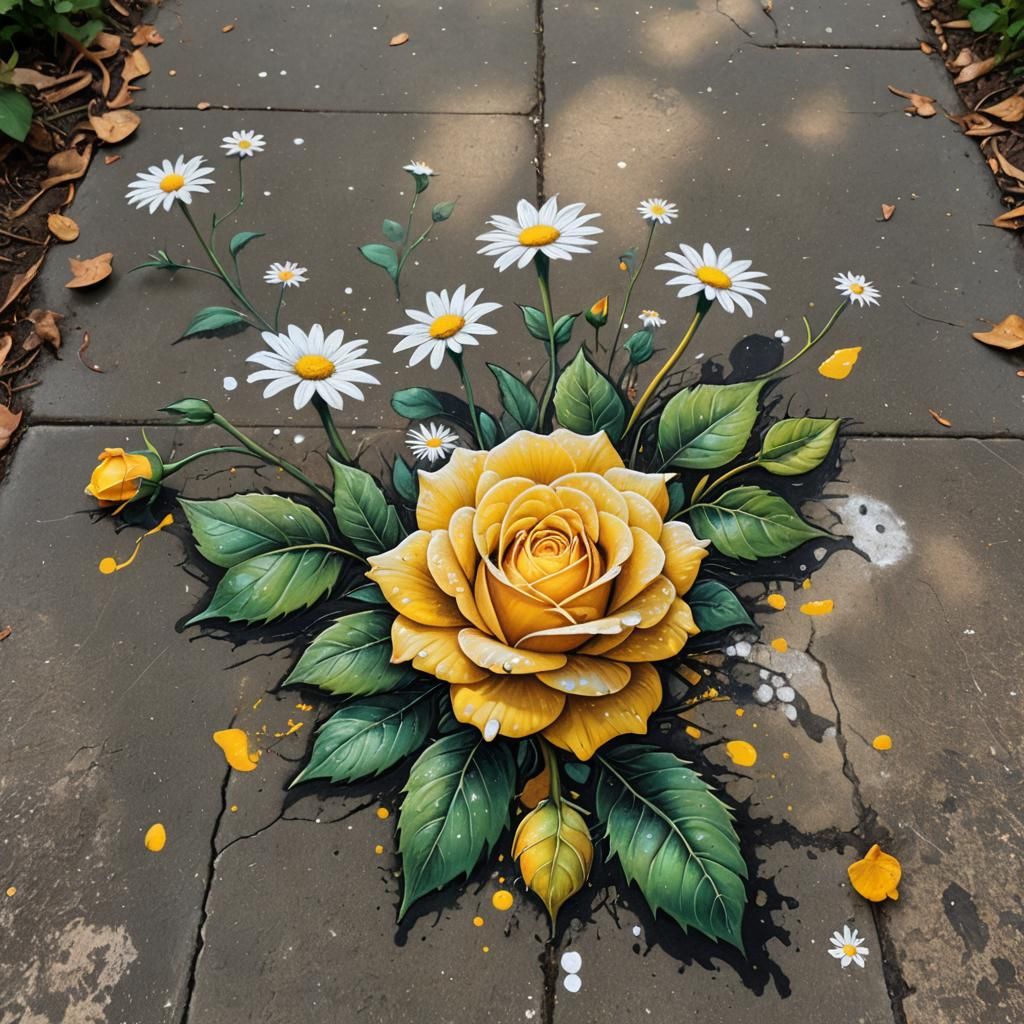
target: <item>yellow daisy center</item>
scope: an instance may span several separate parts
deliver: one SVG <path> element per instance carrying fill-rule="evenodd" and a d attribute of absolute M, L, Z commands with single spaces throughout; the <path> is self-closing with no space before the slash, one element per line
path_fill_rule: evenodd
<path fill-rule="evenodd" d="M 173 192 L 183 187 L 185 183 L 185 177 L 176 173 L 172 173 L 164 176 L 160 182 L 159 186 L 162 191 L 166 193 Z"/>
<path fill-rule="evenodd" d="M 865 289 L 863 285 L 856 283 L 854 283 L 849 286 L 849 289 L 853 294 L 860 295 L 864 293 Z"/>
<path fill-rule="evenodd" d="M 335 370 L 335 366 L 332 361 L 321 355 L 306 355 L 299 358 L 294 365 L 294 370 L 297 375 L 306 380 L 322 380 L 331 376 Z"/>
<path fill-rule="evenodd" d="M 649 211 L 652 215 L 661 216 L 665 215 L 666 211 L 665 207 L 660 204 L 651 204 L 649 207 Z"/>
<path fill-rule="evenodd" d="M 440 437 L 431 437 L 426 439 L 424 443 L 426 447 L 433 449 L 441 448 L 443 443 Z"/>
<path fill-rule="evenodd" d="M 845 956 L 852 957 L 856 955 L 857 951 L 856 947 L 850 944 L 843 945 L 842 951 Z"/>
<path fill-rule="evenodd" d="M 278 272 L 278 279 L 283 282 L 291 281 L 295 276 L 293 271 L 283 269 Z"/>
<path fill-rule="evenodd" d="M 719 268 L 705 265 L 699 268 L 696 272 L 697 278 L 703 283 L 717 289 L 729 289 L 732 285 L 732 281 L 730 277 Z"/>
<path fill-rule="evenodd" d="M 431 325 L 429 333 L 432 338 L 443 340 L 450 338 L 460 331 L 465 324 L 465 318 L 454 314 L 445 314 L 436 318 Z"/>
<path fill-rule="evenodd" d="M 251 140 L 244 139 L 240 139 L 237 143 L 238 148 L 242 149 L 246 149 L 251 148 L 252 144 Z"/>
<path fill-rule="evenodd" d="M 536 225 L 522 230 L 517 238 L 521 245 L 529 247 L 540 247 L 554 243 L 559 238 L 561 233 L 557 228 L 547 225 Z"/>

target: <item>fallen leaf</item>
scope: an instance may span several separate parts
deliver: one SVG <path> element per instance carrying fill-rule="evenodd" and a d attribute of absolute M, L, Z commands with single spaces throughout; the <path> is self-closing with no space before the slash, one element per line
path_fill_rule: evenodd
<path fill-rule="evenodd" d="M 1024 369 L 1016 371 L 1016 376 L 1020 377 L 1024 377 Z"/>
<path fill-rule="evenodd" d="M 55 104 L 90 86 L 93 80 L 90 71 L 83 70 L 64 77 L 61 81 L 67 83 L 41 93 L 41 97 L 46 104 Z"/>
<path fill-rule="evenodd" d="M 47 191 L 55 185 L 80 178 L 85 172 L 92 156 L 92 146 L 90 143 L 80 152 L 73 147 L 53 155 L 47 164 L 48 176 L 41 184 L 38 192 L 10 215 L 10 219 L 14 220 L 22 215 Z"/>
<path fill-rule="evenodd" d="M 389 46 L 395 47 L 396 46 L 400 46 L 406 43 L 410 38 L 408 32 L 402 32 L 392 37 L 389 41 Z"/>
<path fill-rule="evenodd" d="M 941 425 L 948 428 L 952 426 L 951 421 L 943 417 L 941 414 L 934 410 L 929 408 L 928 411 L 934 420 Z"/>
<path fill-rule="evenodd" d="M 953 59 L 947 62 L 947 66 L 951 69 L 958 68 L 962 68 L 974 63 L 976 59 L 970 47 L 963 47 Z"/>
<path fill-rule="evenodd" d="M 84 288 L 93 286 L 111 275 L 113 254 L 109 252 L 84 260 L 77 260 L 73 258 L 68 258 L 73 277 L 64 287 L 71 288 Z"/>
<path fill-rule="evenodd" d="M 79 235 L 79 228 L 76 222 L 69 217 L 58 213 L 51 213 L 47 220 L 49 230 L 59 241 L 68 242 L 76 240 Z"/>
<path fill-rule="evenodd" d="M 164 42 L 164 38 L 152 24 L 139 24 L 136 28 L 131 39 L 132 46 L 142 46 L 146 45 L 157 46 Z"/>
<path fill-rule="evenodd" d="M 842 380 L 848 377 L 857 361 L 861 350 L 861 345 L 837 350 L 818 366 L 818 372 L 824 377 L 835 380 Z"/>
<path fill-rule="evenodd" d="M 9 443 L 11 437 L 17 429 L 21 421 L 23 414 L 22 412 L 14 413 L 6 406 L 0 404 L 0 450 L 4 449 Z"/>
<path fill-rule="evenodd" d="M 208 101 L 204 101 L 197 103 L 196 110 L 204 111 L 209 109 L 211 105 Z"/>
<path fill-rule="evenodd" d="M 981 108 L 981 112 L 1009 123 L 1014 123 L 1024 120 L 1024 95 L 1015 95 L 989 107 Z"/>
<path fill-rule="evenodd" d="M 13 631 L 12 627 L 8 626 L 0 630 L 0 641 L 6 640 L 12 633 Z"/>
<path fill-rule="evenodd" d="M 1009 230 L 1015 230 L 1024 227 L 1024 204 L 1012 210 L 1009 210 L 996 217 L 992 222 L 994 226 Z"/>
<path fill-rule="evenodd" d="M 911 113 L 921 117 L 933 117 L 937 112 L 934 99 L 915 92 L 899 90 L 891 85 L 887 87 L 891 93 L 909 100 L 912 106 L 905 108 L 907 113 Z"/>
<path fill-rule="evenodd" d="M 965 84 L 975 80 L 983 76 L 991 71 L 995 67 L 997 62 L 995 57 L 990 57 L 983 60 L 977 61 L 963 68 L 954 80 L 954 84 Z"/>
<path fill-rule="evenodd" d="M 124 17 L 130 17 L 130 11 L 118 0 L 107 0 L 113 8 Z"/>
<path fill-rule="evenodd" d="M 1002 154 L 997 145 L 993 143 L 992 148 L 999 170 L 1008 176 L 1016 179 L 1024 185 L 1024 170 L 1014 165 Z"/>
<path fill-rule="evenodd" d="M 991 330 L 984 332 L 975 332 L 971 336 L 984 344 L 1006 350 L 1013 350 L 1024 347 L 1024 317 L 1012 314 L 997 324 L 993 324 Z"/>
<path fill-rule="evenodd" d="M 916 0 L 917 5 L 920 9 L 925 11 L 930 10 L 934 7 L 936 0 Z"/>
<path fill-rule="evenodd" d="M 965 135 L 973 137 L 988 137 L 1005 133 L 1010 130 L 1004 126 L 995 124 L 981 113 L 971 112 L 961 115 L 953 115 L 949 117 L 963 129 Z"/>
<path fill-rule="evenodd" d="M 922 52 L 927 55 L 933 54 L 935 51 L 934 47 L 930 44 L 924 41 L 919 42 L 919 47 Z"/>
<path fill-rule="evenodd" d="M 22 348 L 26 351 L 30 351 L 45 343 L 50 345 L 55 352 L 59 350 L 61 343 L 61 335 L 59 325 L 59 321 L 63 319 L 62 315 L 49 310 L 39 309 L 33 309 L 28 315 L 27 319 L 33 324 L 33 331 L 22 344 Z"/>
<path fill-rule="evenodd" d="M 6 334 L 0 337 L 0 367 L 1 369 L 13 344 L 13 339 L 10 334 Z"/>
<path fill-rule="evenodd" d="M 151 67 L 147 58 L 141 49 L 135 49 L 128 54 L 121 69 L 122 85 L 116 97 L 108 102 L 108 109 L 117 109 L 129 104 L 131 100 L 129 92 L 131 82 L 150 73 Z"/>
<path fill-rule="evenodd" d="M 33 280 L 42 264 L 44 257 L 40 257 L 35 263 L 22 273 L 15 275 L 9 288 L 6 298 L 0 306 L 0 313 L 4 312 L 17 298 L 27 285 Z"/>
<path fill-rule="evenodd" d="M 34 120 L 31 125 L 25 141 L 31 148 L 41 153 L 52 154 L 56 148 L 53 135 L 41 122 Z"/>
<path fill-rule="evenodd" d="M 108 166 L 120 160 L 122 156 L 119 154 L 109 154 L 104 157 L 104 164 Z"/>
<path fill-rule="evenodd" d="M 225 25 L 221 29 L 222 33 L 228 33 L 234 30 L 236 26 L 235 23 L 230 23 Z"/>
<path fill-rule="evenodd" d="M 889 221 L 892 217 L 896 209 L 895 205 L 882 203 L 881 206 L 882 217 L 883 221 Z"/>
<path fill-rule="evenodd" d="M 90 336 L 88 332 L 83 332 L 83 339 L 78 351 L 79 358 L 83 365 L 90 370 L 97 373 L 105 372 L 96 364 L 88 362 L 85 358 L 85 353 L 88 349 L 90 344 Z"/>
<path fill-rule="evenodd" d="M 138 127 L 141 122 L 140 116 L 129 110 L 113 110 L 101 115 L 89 114 L 89 122 L 99 138 L 105 142 L 113 144 L 122 141 L 133 133 Z"/>
<path fill-rule="evenodd" d="M 968 19 L 957 19 L 942 23 L 942 28 L 965 29 L 971 29 L 971 24 Z"/>

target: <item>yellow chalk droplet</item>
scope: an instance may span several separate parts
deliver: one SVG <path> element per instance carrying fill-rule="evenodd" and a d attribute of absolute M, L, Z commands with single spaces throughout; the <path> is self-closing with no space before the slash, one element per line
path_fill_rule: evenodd
<path fill-rule="evenodd" d="M 785 596 L 779 593 L 773 593 L 768 596 L 766 600 L 769 606 L 776 610 L 781 610 L 785 608 L 787 603 Z"/>
<path fill-rule="evenodd" d="M 690 725 L 685 727 L 685 731 L 687 735 L 694 739 L 699 739 L 701 735 L 700 730 L 694 726 Z"/>
<path fill-rule="evenodd" d="M 490 952 L 490 947 L 488 946 L 483 946 L 482 948 L 482 952 L 486 954 Z"/>
<path fill-rule="evenodd" d="M 114 558 L 109 556 L 101 559 L 98 566 L 100 573 L 108 575 L 118 571 L 118 564 Z"/>
<path fill-rule="evenodd" d="M 825 615 L 832 613 L 834 607 L 834 603 L 831 599 L 821 600 L 808 602 L 801 605 L 800 611 L 805 614 L 810 616 Z"/>
<path fill-rule="evenodd" d="M 249 752 L 247 734 L 240 728 L 231 728 L 214 732 L 212 736 L 213 740 L 222 750 L 226 761 L 231 768 L 237 771 L 246 772 L 254 770 L 261 754 Z"/>
<path fill-rule="evenodd" d="M 382 820 L 386 820 L 390 815 L 390 811 L 385 807 L 382 806 L 377 809 L 376 814 L 377 817 Z"/>
<path fill-rule="evenodd" d="M 734 764 L 744 767 L 749 767 L 755 765 L 757 758 L 757 752 L 753 745 L 746 741 L 740 740 L 734 740 L 726 743 L 726 752 Z"/>
<path fill-rule="evenodd" d="M 376 854 L 379 855 L 383 854 L 384 850 L 384 846 L 381 844 L 376 844 L 374 849 Z"/>
<path fill-rule="evenodd" d="M 848 377 L 858 359 L 861 346 L 838 349 L 819 366 L 818 371 L 824 377 L 835 380 L 842 380 Z"/>
<path fill-rule="evenodd" d="M 229 809 L 231 813 L 234 813 L 238 811 L 238 805 L 231 805 Z"/>
<path fill-rule="evenodd" d="M 144 838 L 144 844 L 147 850 L 154 852 L 158 852 L 162 850 L 166 843 L 166 831 L 164 825 L 160 823 L 154 823 L 147 831 Z"/>
<path fill-rule="evenodd" d="M 738 717 L 743 717 L 745 713 L 745 709 L 741 708 L 735 708 L 735 715 Z"/>
<path fill-rule="evenodd" d="M 12 885 L 12 886 L 8 887 L 6 891 L 6 897 L 13 897 L 17 891 L 16 887 Z"/>
<path fill-rule="evenodd" d="M 784 760 L 788 760 L 791 758 L 791 754 L 788 752 L 784 752 L 783 751 L 782 756 Z"/>
<path fill-rule="evenodd" d="M 513 906 L 514 900 L 513 894 L 504 888 L 495 892 L 492 898 L 492 903 L 495 908 L 500 911 L 507 911 Z"/>
<path fill-rule="evenodd" d="M 787 641 L 783 638 L 779 637 L 772 640 L 771 643 L 771 647 L 776 651 L 780 653 L 787 653 L 789 645 Z"/>
<path fill-rule="evenodd" d="M 804 579 L 801 585 L 803 589 L 807 590 L 811 588 L 812 584 L 810 578 Z"/>
<path fill-rule="evenodd" d="M 98 568 L 102 574 L 108 575 L 126 568 L 133 563 L 138 554 L 144 539 L 149 536 L 159 532 L 174 522 L 172 514 L 168 514 L 152 529 L 148 531 L 136 540 L 134 549 L 130 557 L 124 563 L 119 563 L 113 558 L 109 556 L 101 559 Z"/>
<path fill-rule="evenodd" d="M 881 734 L 873 738 L 872 745 L 875 750 L 882 751 L 886 751 L 892 749 L 892 740 L 890 736 L 886 734 Z"/>
<path fill-rule="evenodd" d="M 479 916 L 475 916 L 472 920 L 473 925 L 476 927 L 481 927 L 485 924 L 483 917 Z"/>

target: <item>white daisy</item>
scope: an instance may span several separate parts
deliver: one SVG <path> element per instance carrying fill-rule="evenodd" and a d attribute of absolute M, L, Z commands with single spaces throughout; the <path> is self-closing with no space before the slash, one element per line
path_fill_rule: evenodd
<path fill-rule="evenodd" d="M 719 254 L 706 242 L 701 253 L 687 244 L 680 245 L 680 252 L 669 252 L 665 254 L 670 262 L 658 265 L 657 269 L 673 272 L 679 275 L 668 280 L 670 286 L 681 285 L 677 295 L 682 298 L 702 292 L 708 301 L 717 299 L 726 312 L 732 313 L 737 305 L 750 318 L 753 310 L 746 297 L 766 301 L 761 291 L 770 290 L 768 286 L 753 279 L 766 276 L 763 272 L 750 271 L 751 260 L 733 260 L 732 250 L 726 247 Z"/>
<path fill-rule="evenodd" d="M 418 459 L 425 459 L 431 463 L 445 459 L 454 448 L 459 446 L 459 439 L 456 433 L 445 426 L 431 422 L 428 426 L 422 424 L 417 428 L 410 429 L 407 433 L 407 445 Z"/>
<path fill-rule="evenodd" d="M 264 276 L 264 281 L 269 284 L 279 284 L 285 287 L 296 287 L 307 281 L 306 274 L 308 268 L 301 267 L 296 263 L 289 261 L 282 263 L 276 262 L 271 264 Z"/>
<path fill-rule="evenodd" d="M 409 366 L 417 365 L 429 355 L 431 368 L 439 369 L 446 352 L 461 353 L 464 347 L 475 346 L 479 343 L 475 335 L 489 335 L 497 333 L 494 328 L 478 322 L 481 317 L 500 308 L 500 304 L 491 302 L 477 303 L 483 288 L 466 295 L 466 285 L 457 287 L 450 297 L 447 291 L 426 293 L 427 312 L 409 309 L 404 312 L 415 322 L 393 330 L 389 334 L 404 336 L 394 349 L 396 353 L 412 349 Z"/>
<path fill-rule="evenodd" d="M 295 385 L 294 407 L 301 410 L 316 393 L 332 408 L 342 409 L 344 396 L 361 401 L 365 397 L 358 384 L 380 384 L 377 378 L 365 372 L 364 367 L 378 365 L 378 360 L 364 358 L 368 341 L 360 339 L 344 342 L 344 330 L 338 329 L 325 336 L 321 325 L 315 323 L 308 333 L 291 324 L 284 333 L 263 332 L 262 337 L 271 350 L 258 352 L 247 357 L 247 361 L 268 367 L 248 375 L 247 382 L 269 381 L 262 396 L 268 398 L 291 386 Z"/>
<path fill-rule="evenodd" d="M 667 322 L 656 310 L 641 310 L 638 315 L 644 327 L 656 329 L 662 326 Z"/>
<path fill-rule="evenodd" d="M 836 287 L 848 301 L 862 306 L 867 305 L 877 305 L 881 294 L 879 290 L 866 280 L 864 275 L 856 275 L 852 273 L 841 274 L 833 278 L 837 283 Z"/>
<path fill-rule="evenodd" d="M 247 130 L 233 132 L 228 136 L 223 138 L 221 146 L 228 156 L 248 157 L 262 152 L 265 147 L 264 135 Z"/>
<path fill-rule="evenodd" d="M 660 198 L 651 198 L 643 201 L 637 209 L 641 214 L 643 219 L 660 224 L 668 224 L 678 217 L 677 205 Z"/>
<path fill-rule="evenodd" d="M 838 931 L 834 932 L 830 940 L 833 947 L 827 951 L 835 958 L 841 960 L 841 967 L 846 968 L 852 961 L 862 968 L 865 966 L 863 958 L 869 954 L 869 949 L 861 944 L 862 940 L 857 930 L 844 925 L 842 933 Z"/>
<path fill-rule="evenodd" d="M 437 174 L 431 167 L 424 163 L 419 161 L 414 160 L 401 168 L 412 174 L 429 177 Z"/>
<path fill-rule="evenodd" d="M 153 165 L 130 184 L 126 197 L 130 204 L 140 209 L 148 207 L 151 214 L 160 206 L 167 212 L 176 200 L 190 205 L 193 192 L 206 193 L 210 190 L 206 186 L 213 183 L 213 179 L 205 176 L 213 172 L 213 167 L 203 166 L 205 157 L 197 156 L 186 161 L 182 154 L 173 164 L 165 159 L 161 165 Z"/>
<path fill-rule="evenodd" d="M 539 250 L 551 259 L 571 259 L 573 253 L 586 253 L 588 246 L 596 245 L 596 240 L 587 236 L 601 233 L 602 229 L 595 226 L 588 226 L 588 222 L 601 215 L 596 213 L 581 215 L 584 203 L 571 204 L 559 210 L 556 196 L 551 198 L 539 209 L 525 199 L 518 201 L 516 220 L 496 214 L 488 222 L 495 230 L 478 236 L 477 240 L 487 243 L 478 253 L 498 257 L 494 265 L 500 272 L 515 263 L 520 270 L 529 263 Z"/>

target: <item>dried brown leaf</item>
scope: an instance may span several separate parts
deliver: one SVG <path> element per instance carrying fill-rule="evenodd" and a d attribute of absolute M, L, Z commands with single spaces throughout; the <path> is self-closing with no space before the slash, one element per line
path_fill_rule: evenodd
<path fill-rule="evenodd" d="M 993 324 L 991 330 L 984 332 L 976 332 L 971 335 L 976 339 L 984 344 L 1006 350 L 1014 350 L 1024 347 L 1024 317 L 1012 314 L 997 324 Z"/>
<path fill-rule="evenodd" d="M 936 0 L 916 0 L 917 5 L 921 10 L 926 11 L 931 10 L 935 5 Z"/>
<path fill-rule="evenodd" d="M 1008 123 L 1014 123 L 1024 120 L 1024 95 L 1015 95 L 989 107 L 982 108 L 980 112 Z"/>
<path fill-rule="evenodd" d="M 59 350 L 61 343 L 61 337 L 59 321 L 63 319 L 62 315 L 49 310 L 39 309 L 33 309 L 26 318 L 34 325 L 31 333 L 22 344 L 22 348 L 27 351 L 37 348 L 44 343 L 51 346 L 55 352 Z"/>
<path fill-rule="evenodd" d="M 68 242 L 76 240 L 79 235 L 79 228 L 76 222 L 70 217 L 57 213 L 51 213 L 48 217 L 47 221 L 50 232 L 61 241 Z"/>
<path fill-rule="evenodd" d="M 35 151 L 46 154 L 52 154 L 56 148 L 53 134 L 40 122 L 35 119 L 31 124 L 25 142 Z"/>
<path fill-rule="evenodd" d="M 963 68 L 954 80 L 954 84 L 965 84 L 983 76 L 991 71 L 996 65 L 996 57 L 990 57 L 983 60 L 977 61 Z"/>
<path fill-rule="evenodd" d="M 992 146 L 993 153 L 999 169 L 1003 173 L 1008 176 L 1015 179 L 1024 184 L 1024 170 L 1014 165 L 1004 156 L 995 143 Z"/>
<path fill-rule="evenodd" d="M 992 223 L 997 227 L 1009 230 L 1017 230 L 1024 227 L 1024 204 L 1011 210 L 1006 211 L 995 218 Z"/>
<path fill-rule="evenodd" d="M 72 75 L 66 76 L 62 80 L 68 83 L 42 93 L 42 100 L 48 104 L 55 104 L 90 86 L 93 80 L 90 72 L 83 70 Z"/>
<path fill-rule="evenodd" d="M 121 74 L 123 81 L 127 83 L 150 74 L 151 68 L 148 59 L 140 48 L 129 53 L 125 60 Z"/>
<path fill-rule="evenodd" d="M 12 221 L 22 215 L 48 190 L 55 185 L 80 178 L 86 172 L 92 153 L 92 145 L 88 145 L 80 152 L 73 147 L 56 154 L 49 159 L 47 167 L 48 176 L 42 183 L 38 192 L 9 216 Z"/>
<path fill-rule="evenodd" d="M 90 336 L 88 332 L 84 332 L 82 342 L 79 348 L 78 353 L 80 360 L 84 366 L 93 372 L 100 373 L 106 372 L 96 364 L 88 362 L 85 358 L 85 353 L 88 349 L 90 344 Z"/>
<path fill-rule="evenodd" d="M 158 46 L 165 41 L 163 36 L 159 33 L 154 25 L 143 23 L 136 27 L 131 39 L 132 45 L 139 47 L 147 45 L 154 46 Z"/>
<path fill-rule="evenodd" d="M 927 410 L 934 420 L 941 425 L 948 428 L 952 426 L 951 421 L 944 417 L 938 412 L 930 408 Z"/>
<path fill-rule="evenodd" d="M 208 110 L 211 105 L 208 101 L 202 101 L 196 104 L 196 109 L 202 111 Z"/>
<path fill-rule="evenodd" d="M 130 11 L 118 0 L 107 0 L 113 8 L 124 17 L 130 17 Z"/>
<path fill-rule="evenodd" d="M 922 52 L 927 55 L 933 54 L 935 51 L 934 47 L 930 44 L 924 41 L 919 41 L 919 47 Z"/>
<path fill-rule="evenodd" d="M 109 252 L 84 260 L 77 260 L 73 258 L 68 258 L 73 278 L 64 286 L 73 289 L 90 287 L 111 276 L 113 254 Z"/>
<path fill-rule="evenodd" d="M 895 205 L 882 203 L 881 206 L 882 217 L 883 221 L 889 221 L 892 217 L 896 209 Z"/>
<path fill-rule="evenodd" d="M 965 135 L 973 137 L 989 137 L 1003 134 L 1009 130 L 1005 127 L 995 124 L 982 114 L 974 112 L 969 112 L 963 115 L 954 116 L 950 118 L 962 127 Z"/>
<path fill-rule="evenodd" d="M 910 101 L 911 107 L 905 108 L 906 112 L 927 118 L 935 115 L 937 111 L 934 98 L 910 91 L 904 91 L 889 85 L 888 89 L 893 94 L 904 98 Z"/>
<path fill-rule="evenodd" d="M 971 29 L 971 24 L 968 19 L 957 19 L 942 23 L 942 27 L 945 29 Z"/>
<path fill-rule="evenodd" d="M 11 437 L 17 429 L 21 421 L 23 414 L 22 412 L 13 413 L 7 406 L 0 405 L 0 450 L 3 450 L 9 443 Z"/>
<path fill-rule="evenodd" d="M 947 66 L 951 69 L 962 68 L 974 63 L 976 59 L 972 50 L 970 47 L 963 47 L 952 60 L 947 62 Z"/>
<path fill-rule="evenodd" d="M 1 369 L 10 351 L 13 344 L 13 337 L 9 334 L 0 336 L 0 367 Z"/>
<path fill-rule="evenodd" d="M 44 258 L 42 256 L 23 273 L 15 275 L 10 286 L 6 297 L 0 307 L 0 313 L 4 312 L 17 298 L 28 284 L 34 279 L 42 264 Z"/>
<path fill-rule="evenodd" d="M 99 138 L 105 142 L 114 144 L 124 140 L 136 130 L 141 122 L 140 116 L 130 110 L 113 110 L 101 115 L 89 114 L 89 122 Z"/>
<path fill-rule="evenodd" d="M 222 33 L 228 33 L 234 30 L 236 26 L 235 22 L 224 25 L 221 29 Z"/>
<path fill-rule="evenodd" d="M 389 46 L 395 47 L 400 46 L 409 41 L 409 34 L 406 32 L 401 32 L 392 37 L 389 41 Z"/>
<path fill-rule="evenodd" d="M 108 166 L 120 160 L 122 156 L 119 154 L 112 154 L 104 156 L 104 164 Z"/>
<path fill-rule="evenodd" d="M 12 633 L 13 631 L 12 627 L 6 625 L 0 632 L 0 641 L 6 640 Z"/>

